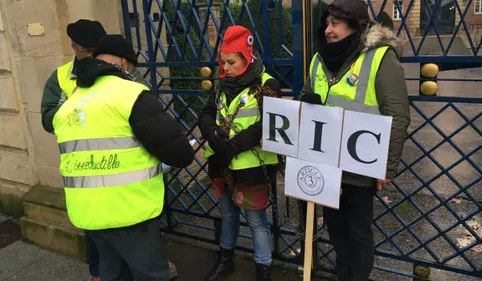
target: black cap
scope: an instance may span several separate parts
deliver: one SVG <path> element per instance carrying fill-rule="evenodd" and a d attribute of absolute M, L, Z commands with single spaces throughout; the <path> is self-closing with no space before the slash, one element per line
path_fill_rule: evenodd
<path fill-rule="evenodd" d="M 137 66 L 137 57 L 135 52 L 130 42 L 125 39 L 122 35 L 105 35 L 94 50 L 93 55 L 94 58 L 101 54 L 108 54 L 119 57 L 123 58 Z"/>
<path fill-rule="evenodd" d="M 88 48 L 95 48 L 101 39 L 106 35 L 106 31 L 104 29 L 102 25 L 99 21 L 93 21 L 85 19 L 81 19 L 76 22 L 69 24 L 67 27 L 67 33 L 71 40 L 77 44 L 83 47 Z"/>
<path fill-rule="evenodd" d="M 363 0 L 336 0 L 330 4 L 322 15 L 321 24 L 324 25 L 327 17 L 331 15 L 335 17 L 349 20 L 349 24 L 354 23 L 356 24 L 356 26 L 352 26 L 353 28 L 366 26 L 370 20 L 368 11 L 368 7 Z"/>

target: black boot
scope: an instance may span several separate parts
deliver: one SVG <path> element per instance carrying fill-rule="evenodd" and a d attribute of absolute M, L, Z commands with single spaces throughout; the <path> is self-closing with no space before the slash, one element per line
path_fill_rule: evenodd
<path fill-rule="evenodd" d="M 257 277 L 256 281 L 271 281 L 271 266 L 269 265 L 257 264 L 256 262 L 256 267 Z"/>
<path fill-rule="evenodd" d="M 205 278 L 206 281 L 213 281 L 218 280 L 222 277 L 227 276 L 233 273 L 235 270 L 233 258 L 234 249 L 229 250 L 221 248 L 220 251 L 218 259 L 215 265 L 207 275 Z"/>

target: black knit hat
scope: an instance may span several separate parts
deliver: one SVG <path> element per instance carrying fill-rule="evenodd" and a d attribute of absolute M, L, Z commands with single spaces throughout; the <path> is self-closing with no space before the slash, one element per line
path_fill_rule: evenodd
<path fill-rule="evenodd" d="M 357 29 L 361 27 L 365 27 L 368 23 L 370 19 L 368 11 L 368 7 L 363 0 L 336 0 L 331 4 L 327 8 L 324 12 L 321 19 L 321 24 L 324 25 L 329 14 L 337 18 L 346 19 L 348 23 L 352 28 Z"/>
<path fill-rule="evenodd" d="M 119 57 L 123 58 L 135 65 L 138 63 L 136 54 L 130 42 L 125 39 L 122 35 L 105 35 L 94 50 L 93 55 L 94 58 L 101 54 L 108 54 Z"/>
<path fill-rule="evenodd" d="M 67 33 L 71 40 L 77 44 L 83 47 L 88 48 L 95 48 L 99 42 L 106 33 L 102 25 L 99 21 L 93 21 L 85 19 L 81 19 L 73 23 L 69 24 L 67 27 Z"/>

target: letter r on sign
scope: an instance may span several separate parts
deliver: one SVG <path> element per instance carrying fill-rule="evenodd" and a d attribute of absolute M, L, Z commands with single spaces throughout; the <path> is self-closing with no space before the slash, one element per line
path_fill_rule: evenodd
<path fill-rule="evenodd" d="M 268 112 L 267 113 L 269 116 L 269 136 L 268 140 L 278 142 L 276 139 L 276 131 L 277 131 L 285 143 L 289 145 L 293 145 L 285 131 L 290 127 L 290 123 L 289 119 L 285 116 L 280 114 Z M 282 125 L 278 128 L 276 126 L 276 117 L 280 117 L 282 121 Z"/>
<path fill-rule="evenodd" d="M 262 148 L 264 151 L 268 151 L 288 156 L 297 157 L 298 147 L 299 115 L 300 102 L 291 100 L 263 96 L 262 138 Z"/>

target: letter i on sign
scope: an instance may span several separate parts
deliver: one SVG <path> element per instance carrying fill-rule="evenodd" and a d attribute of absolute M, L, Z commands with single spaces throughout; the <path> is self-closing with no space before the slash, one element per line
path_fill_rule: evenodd
<path fill-rule="evenodd" d="M 344 110 L 340 108 L 320 106 L 306 103 L 302 103 L 302 113 L 300 125 L 300 132 L 298 152 L 298 159 L 338 167 L 339 163 L 340 149 L 342 133 Z"/>

